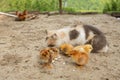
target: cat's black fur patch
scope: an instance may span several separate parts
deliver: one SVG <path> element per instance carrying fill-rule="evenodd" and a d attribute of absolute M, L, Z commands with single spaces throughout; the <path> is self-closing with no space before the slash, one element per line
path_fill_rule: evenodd
<path fill-rule="evenodd" d="M 90 44 L 94 47 L 93 48 L 92 52 L 98 52 L 96 51 L 100 50 L 107 45 L 107 41 L 106 38 L 102 32 L 96 28 L 89 25 L 85 25 L 83 26 L 85 31 L 86 36 L 86 40 L 88 38 L 90 30 L 91 31 L 96 35 L 92 38 L 94 39 L 92 39 L 87 42 L 86 43 L 86 44 Z"/>
<path fill-rule="evenodd" d="M 79 35 L 79 33 L 75 28 L 73 31 L 72 29 L 69 33 L 69 36 L 70 40 L 76 39 Z"/>
<path fill-rule="evenodd" d="M 90 30 L 88 26 L 86 25 L 83 26 L 85 31 L 85 35 L 86 37 L 85 38 L 87 39 L 89 35 Z"/>
<path fill-rule="evenodd" d="M 97 28 L 90 25 L 83 25 L 84 29 L 86 34 L 88 35 L 89 31 L 91 31 L 95 34 L 99 35 L 103 35 L 103 32 L 102 32 L 98 29 Z"/>
<path fill-rule="evenodd" d="M 90 44 L 94 47 L 93 48 L 92 52 L 96 53 L 99 49 L 100 50 L 107 45 L 107 42 L 105 37 L 100 35 L 99 36 L 97 35 L 95 36 L 93 36 L 95 37 L 86 43 L 86 44 Z"/>

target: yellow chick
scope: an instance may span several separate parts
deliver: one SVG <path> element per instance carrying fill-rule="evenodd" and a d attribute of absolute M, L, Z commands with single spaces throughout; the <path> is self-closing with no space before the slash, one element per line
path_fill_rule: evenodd
<path fill-rule="evenodd" d="M 89 58 L 88 54 L 87 54 L 83 52 L 81 52 L 77 50 L 72 50 L 70 53 L 70 55 L 76 64 L 80 66 L 83 66 L 88 63 Z"/>
<path fill-rule="evenodd" d="M 92 45 L 88 44 L 85 45 L 77 46 L 73 48 L 73 50 L 77 50 L 81 52 L 83 52 L 89 54 L 93 49 Z"/>
<path fill-rule="evenodd" d="M 61 52 L 68 56 L 69 56 L 70 50 L 71 52 L 73 48 L 74 47 L 70 44 L 65 43 L 61 45 L 60 48 Z"/>
<path fill-rule="evenodd" d="M 92 50 L 93 49 L 92 45 L 88 44 L 80 46 L 78 46 L 74 47 L 72 51 L 70 51 L 69 56 L 70 54 L 73 60 L 74 60 L 76 64 L 82 66 L 88 63 L 89 58 L 89 54 Z"/>

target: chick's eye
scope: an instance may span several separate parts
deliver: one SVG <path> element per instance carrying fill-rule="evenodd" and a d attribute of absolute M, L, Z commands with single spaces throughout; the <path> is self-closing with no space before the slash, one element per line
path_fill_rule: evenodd
<path fill-rule="evenodd" d="M 44 53 L 43 56 L 46 56 Z"/>
<path fill-rule="evenodd" d="M 57 50 L 53 49 L 54 52 L 57 52 Z"/>

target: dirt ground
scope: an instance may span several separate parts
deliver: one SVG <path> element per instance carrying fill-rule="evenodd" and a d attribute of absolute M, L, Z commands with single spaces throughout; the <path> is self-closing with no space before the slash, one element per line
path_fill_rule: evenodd
<path fill-rule="evenodd" d="M 97 14 L 95 15 L 57 15 L 51 16 L 43 15 L 39 15 L 39 17 L 40 18 L 29 21 L 22 21 L 20 22 L 14 21 L 14 18 L 7 17 L 1 16 L 0 19 L 0 80 L 120 80 L 120 19 L 117 19 L 108 15 L 102 14 Z M 51 69 L 45 69 L 41 68 L 40 62 L 39 59 L 39 51 L 45 47 L 45 39 L 46 33 L 45 35 L 45 30 L 59 29 L 64 27 L 73 25 L 76 21 L 80 21 L 86 24 L 89 24 L 94 26 L 102 30 L 106 37 L 108 41 L 109 45 L 109 49 L 108 53 L 99 53 L 97 54 L 91 53 L 89 62 L 86 66 L 82 67 L 78 67 L 72 63 L 72 61 L 70 57 L 68 57 L 61 55 L 61 58 L 56 61 L 53 65 L 54 67 Z"/>

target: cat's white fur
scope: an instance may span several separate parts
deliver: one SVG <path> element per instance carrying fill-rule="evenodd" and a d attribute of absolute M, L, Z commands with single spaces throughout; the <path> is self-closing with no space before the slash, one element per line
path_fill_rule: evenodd
<path fill-rule="evenodd" d="M 54 46 L 58 47 L 62 44 L 64 43 L 68 43 L 73 45 L 77 45 L 77 44 L 81 45 L 86 44 L 84 43 L 88 40 L 85 39 L 85 32 L 83 27 L 81 26 L 83 25 L 80 25 L 74 28 L 70 27 L 63 28 L 58 30 L 54 30 L 48 31 L 48 37 L 54 34 L 55 32 L 57 35 L 57 39 L 59 40 L 56 41 L 56 45 Z M 80 32 L 78 37 L 76 39 L 72 40 L 69 39 L 69 32 L 72 30 L 75 29 L 79 32 Z M 65 36 L 64 37 L 60 35 L 65 34 Z"/>

